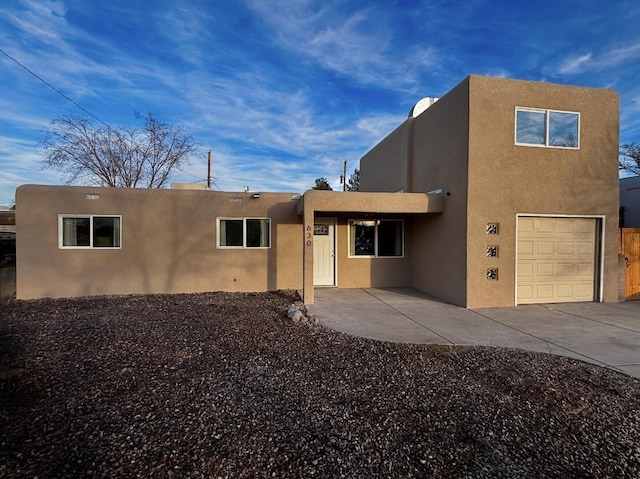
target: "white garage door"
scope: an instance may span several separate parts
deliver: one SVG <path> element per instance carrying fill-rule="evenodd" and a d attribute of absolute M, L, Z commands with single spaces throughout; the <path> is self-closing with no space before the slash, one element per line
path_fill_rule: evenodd
<path fill-rule="evenodd" d="M 589 218 L 518 217 L 517 286 L 517 304 L 592 301 L 595 297 L 596 249 L 596 220 Z"/>

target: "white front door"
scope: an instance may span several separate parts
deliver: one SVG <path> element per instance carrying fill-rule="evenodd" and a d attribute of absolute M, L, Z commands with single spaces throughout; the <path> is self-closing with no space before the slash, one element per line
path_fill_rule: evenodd
<path fill-rule="evenodd" d="M 313 276 L 314 286 L 335 286 L 335 240 L 334 235 L 335 223 L 335 219 L 324 219 L 318 218 L 314 224 L 313 247 Z"/>

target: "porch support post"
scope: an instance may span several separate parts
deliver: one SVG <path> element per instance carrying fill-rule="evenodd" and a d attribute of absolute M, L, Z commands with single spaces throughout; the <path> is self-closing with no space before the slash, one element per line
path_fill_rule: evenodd
<path fill-rule="evenodd" d="M 303 300 L 305 304 L 310 305 L 314 303 L 313 267 L 313 247 L 314 219 L 315 213 L 312 205 L 308 205 L 312 202 L 305 201 L 303 218 L 304 220 L 303 226 L 304 230 L 303 239 L 304 237 L 303 252 Z"/>

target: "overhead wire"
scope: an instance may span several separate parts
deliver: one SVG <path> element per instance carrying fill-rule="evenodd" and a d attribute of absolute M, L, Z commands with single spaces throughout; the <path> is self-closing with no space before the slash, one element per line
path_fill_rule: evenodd
<path fill-rule="evenodd" d="M 94 119 L 110 130 L 114 129 L 113 128 L 97 116 L 75 101 L 29 68 L 7 52 L 0 48 L 0 52 L 8 58 L 55 92 Z M 200 181 L 206 181 L 197 176 L 190 173 L 186 172 L 179 168 L 175 168 L 179 171 L 185 174 L 198 179 Z"/>
<path fill-rule="evenodd" d="M 84 112 L 105 126 L 109 129 L 112 129 L 110 125 L 109 125 L 75 101 L 41 77 L 33 71 L 1 48 L 0 47 L 0 52 L 12 61 L 43 83 L 55 92 L 71 103 Z"/>

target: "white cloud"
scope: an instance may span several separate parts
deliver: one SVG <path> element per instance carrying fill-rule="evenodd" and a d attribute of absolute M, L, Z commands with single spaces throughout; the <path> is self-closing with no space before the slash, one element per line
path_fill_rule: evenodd
<path fill-rule="evenodd" d="M 495 68 L 497 69 L 493 69 L 486 71 L 485 75 L 494 77 L 503 78 L 509 78 L 513 77 L 509 70 L 502 68 Z"/>
<path fill-rule="evenodd" d="M 571 57 L 564 60 L 561 64 L 558 69 L 559 73 L 564 74 L 573 74 L 581 72 L 588 68 L 592 57 L 592 53 L 587 53 L 585 54 Z"/>
<path fill-rule="evenodd" d="M 312 0 L 300 0 L 291 5 L 276 7 L 257 0 L 251 0 L 249 3 L 256 13 L 272 28 L 273 34 L 280 46 L 312 60 L 323 67 L 340 75 L 365 84 L 399 88 L 413 87 L 420 73 L 427 68 L 436 66 L 437 56 L 434 49 L 420 46 L 408 48 L 404 46 L 397 48 L 397 36 L 386 22 L 386 14 L 371 7 L 352 12 L 345 11 L 345 7 L 339 2 L 316 2 Z"/>
<path fill-rule="evenodd" d="M 573 75 L 590 71 L 599 71 L 605 69 L 612 69 L 635 63 L 640 55 L 640 42 L 620 47 L 607 49 L 596 55 L 590 52 L 579 55 L 575 55 L 565 58 L 560 64 L 557 69 L 558 73 Z"/>
<path fill-rule="evenodd" d="M 374 116 L 369 116 L 358 119 L 356 123 L 358 131 L 369 145 L 372 146 L 380 141 L 403 122 L 407 119 L 408 115 L 408 110 L 406 115 L 395 115 L 385 114 Z"/>
<path fill-rule="evenodd" d="M 637 62 L 638 58 L 640 55 L 640 42 L 631 44 L 621 48 L 612 49 L 603 54 L 597 63 L 599 67 L 612 67 L 621 65 L 630 61 Z"/>
<path fill-rule="evenodd" d="M 82 76 L 88 73 L 95 74 L 101 72 L 110 74 L 103 65 L 80 55 L 71 42 L 81 36 L 64 19 L 64 8 L 60 2 L 42 2 L 24 1 L 25 9 L 0 11 L 4 16 L 4 21 L 16 30 L 16 34 L 4 45 L 4 49 L 21 64 L 49 83 L 55 85 L 60 91 L 73 92 L 76 96 L 91 93 L 90 85 L 82 82 Z M 9 72 L 22 79 L 23 85 L 39 81 L 14 64 Z M 92 42 L 89 37 L 85 42 Z"/>
<path fill-rule="evenodd" d="M 22 184 L 32 183 L 53 184 L 63 183 L 64 179 L 59 173 L 48 170 L 43 170 L 38 147 L 33 141 L 19 139 L 6 136 L 0 136 L 0 170 L 0 204 L 5 205 L 13 202 L 15 189 Z"/>

